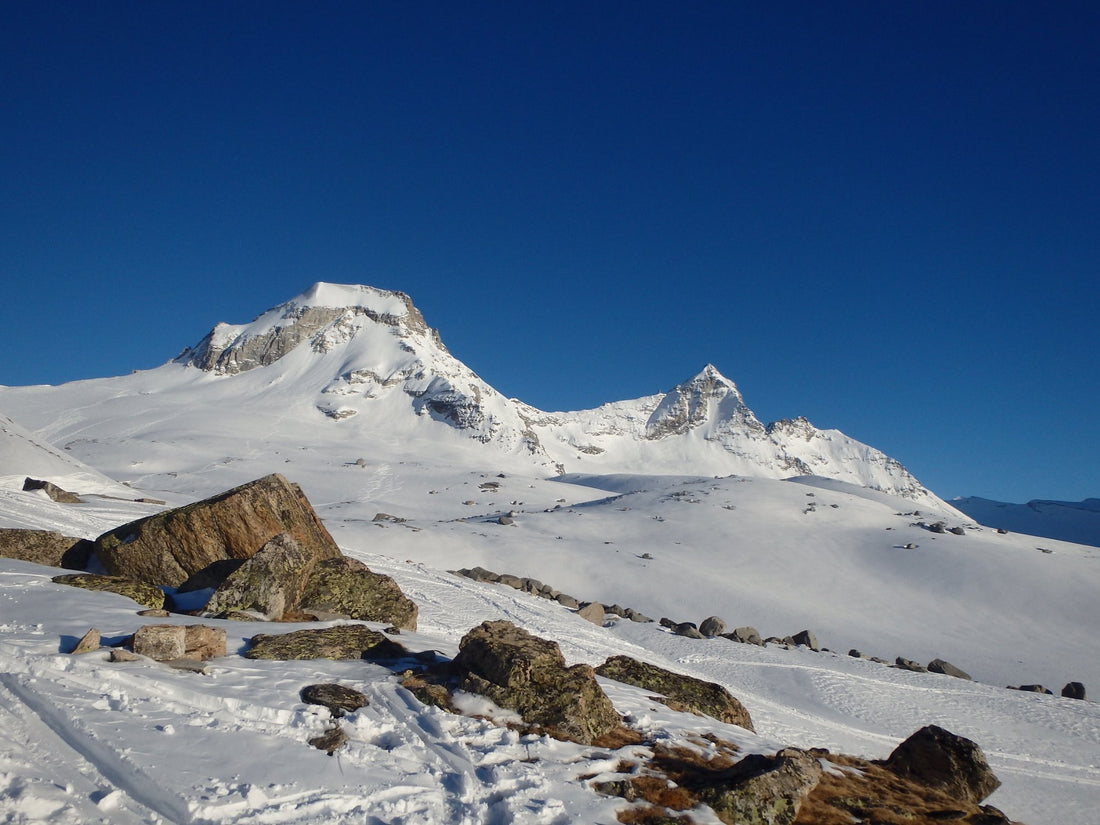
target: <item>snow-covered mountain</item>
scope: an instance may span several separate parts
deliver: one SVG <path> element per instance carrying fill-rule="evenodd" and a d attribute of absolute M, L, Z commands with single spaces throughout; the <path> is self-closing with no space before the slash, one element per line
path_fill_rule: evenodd
<path fill-rule="evenodd" d="M 410 456 L 417 454 L 417 443 L 442 439 L 461 452 L 463 441 L 477 443 L 482 462 L 510 460 L 551 473 L 670 473 L 735 474 L 780 478 L 814 474 L 896 494 L 939 509 L 946 508 L 896 460 L 835 430 L 818 430 L 803 418 L 763 425 L 746 405 L 735 384 L 711 365 L 666 393 L 603 405 L 593 410 L 548 413 L 503 396 L 450 354 L 407 295 L 364 286 L 317 283 L 304 293 L 242 325 L 218 324 L 198 343 L 161 368 L 134 375 L 55 387 L 0 390 L 0 406 L 18 419 L 33 420 L 55 441 L 67 444 L 75 433 L 101 432 L 104 420 L 117 421 L 119 398 L 137 393 L 154 402 L 181 394 L 220 412 L 208 425 L 191 416 L 185 421 L 168 409 L 176 436 L 216 435 L 232 428 L 234 408 L 256 426 L 264 407 L 277 407 L 280 421 L 294 417 L 350 445 L 372 439 L 403 439 Z M 127 432 L 132 440 L 146 437 L 144 427 Z"/>
<path fill-rule="evenodd" d="M 711 366 L 667 393 L 578 412 L 544 412 L 500 395 L 449 354 L 406 296 L 365 287 L 320 284 L 246 325 L 219 325 L 176 359 L 154 370 L 57 386 L 0 387 L 0 409 L 14 419 L 0 448 L 0 527 L 36 527 L 88 538 L 160 508 L 150 503 L 103 497 L 68 506 L 20 489 L 23 475 L 82 478 L 181 505 L 276 471 L 299 484 L 344 552 L 393 577 L 419 607 L 418 631 L 401 636 L 411 649 L 454 654 L 464 633 L 482 620 L 505 618 L 560 643 L 570 664 L 626 654 L 725 685 L 751 712 L 757 735 L 705 720 L 705 730 L 754 754 L 789 746 L 829 748 L 879 759 L 922 724 L 938 724 L 980 744 L 1004 784 L 989 801 L 1031 825 L 1090 821 L 1100 780 L 1100 712 L 1096 703 L 1004 689 L 1006 684 L 1100 685 L 1093 635 L 1099 619 L 1100 558 L 1095 548 L 986 529 L 923 489 L 898 463 L 836 431 L 818 431 L 803 419 L 762 425 L 732 383 Z M 231 652 L 212 663 L 212 677 L 60 654 L 93 623 L 108 640 L 122 639 L 146 621 L 123 596 L 76 592 L 48 580 L 56 571 L 0 558 L 0 820 L 16 823 L 138 822 L 237 823 L 387 822 L 614 823 L 623 801 L 598 796 L 584 777 L 610 770 L 627 754 L 520 736 L 484 720 L 451 716 L 416 704 L 388 670 L 361 662 L 256 663 L 236 655 L 250 636 L 294 627 L 227 622 Z M 809 627 L 833 653 L 674 636 L 658 624 L 615 619 L 592 625 L 553 601 L 444 572 L 476 566 L 536 578 L 581 599 L 626 605 L 650 616 L 697 622 L 711 615 L 781 637 Z M 372 703 L 345 721 L 352 741 L 336 761 L 304 744 L 326 723 L 297 693 L 318 680 L 355 685 Z M 647 692 L 605 684 L 616 708 L 657 740 L 689 741 L 701 724 L 651 701 Z M 843 653 L 852 647 L 881 658 L 948 659 L 975 680 L 898 669 Z"/>
<path fill-rule="evenodd" d="M 1016 504 L 975 497 L 952 498 L 952 505 L 982 524 L 992 527 L 1037 536 L 1095 546 L 1100 546 L 1100 499 L 1091 498 L 1078 502 L 1032 500 L 1025 504 Z"/>

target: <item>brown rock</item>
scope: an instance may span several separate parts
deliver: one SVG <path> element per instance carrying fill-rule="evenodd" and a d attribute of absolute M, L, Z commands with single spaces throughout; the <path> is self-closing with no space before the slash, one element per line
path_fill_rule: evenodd
<path fill-rule="evenodd" d="M 101 645 L 101 639 L 100 632 L 95 628 L 91 628 L 79 639 L 71 653 L 75 655 L 93 652 L 99 649 Z"/>
<path fill-rule="evenodd" d="M 223 628 L 204 625 L 186 625 L 184 636 L 185 657 L 196 659 L 202 661 L 227 655 L 227 634 Z"/>
<path fill-rule="evenodd" d="M 459 685 L 461 689 L 487 696 L 499 706 L 518 711 L 528 724 L 536 725 L 559 737 L 586 744 L 620 727 L 621 719 L 596 681 L 593 669 L 581 663 L 568 668 L 556 642 L 533 636 L 508 621 L 488 621 L 469 631 L 460 643 L 460 651 L 452 665 L 461 675 Z"/>
<path fill-rule="evenodd" d="M 586 604 L 576 611 L 576 615 L 596 625 L 602 626 L 605 618 L 605 609 L 602 604 L 593 602 Z"/>
<path fill-rule="evenodd" d="M 176 586 L 213 563 L 230 559 L 249 559 L 275 535 L 286 532 L 317 559 L 339 558 L 340 551 L 299 488 L 278 474 L 273 474 L 205 500 L 150 516 L 119 527 L 96 538 L 95 553 L 109 572 L 155 584 Z"/>
<path fill-rule="evenodd" d="M 321 735 L 307 740 L 310 745 L 331 755 L 346 743 L 347 736 L 344 730 L 338 725 L 334 725 L 328 729 Z"/>
<path fill-rule="evenodd" d="M 980 802 L 1000 786 L 1000 782 L 991 770 L 980 747 L 972 741 L 931 724 L 919 730 L 899 745 L 885 762 L 885 766 L 895 774 L 976 804 Z"/>
<path fill-rule="evenodd" d="M 92 545 L 88 540 L 70 537 L 54 531 L 13 528 L 0 529 L 0 557 L 11 558 L 43 565 L 74 570 L 84 569 L 87 565 Z"/>

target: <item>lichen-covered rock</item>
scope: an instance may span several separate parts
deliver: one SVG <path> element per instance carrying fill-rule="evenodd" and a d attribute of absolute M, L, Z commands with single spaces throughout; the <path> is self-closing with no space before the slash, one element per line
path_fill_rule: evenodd
<path fill-rule="evenodd" d="M 96 538 L 95 553 L 110 573 L 154 584 L 178 586 L 211 564 L 228 559 L 249 559 L 276 534 L 287 533 L 318 560 L 340 557 L 338 547 L 313 510 L 301 489 L 278 474 L 273 474 L 210 498 L 125 524 Z"/>
<path fill-rule="evenodd" d="M 300 697 L 304 703 L 322 706 L 328 709 L 334 718 L 342 717 L 345 713 L 351 713 L 369 704 L 367 697 L 362 692 L 346 686 L 334 683 L 308 685 L 300 690 Z"/>
<path fill-rule="evenodd" d="M 705 786 L 697 789 L 698 797 L 712 808 L 724 822 L 734 822 L 740 825 L 792 825 L 803 802 L 817 785 L 823 774 L 823 769 L 818 759 L 809 753 L 798 749 L 786 748 L 772 757 L 753 753 L 726 770 L 716 773 Z"/>
<path fill-rule="evenodd" d="M 749 713 L 740 702 L 720 685 L 671 671 L 621 655 L 611 657 L 594 670 L 597 674 L 606 678 L 632 685 L 660 694 L 666 698 L 666 703 L 674 709 L 711 717 L 720 721 L 740 726 L 749 730 L 754 730 Z"/>
<path fill-rule="evenodd" d="M 336 660 L 371 659 L 397 659 L 408 655 L 408 651 L 401 645 L 381 633 L 361 625 L 339 625 L 334 627 L 299 630 L 284 634 L 260 634 L 252 638 L 250 649 L 243 655 L 251 659 L 285 660 L 331 659 Z"/>
<path fill-rule="evenodd" d="M 415 630 L 418 611 L 417 605 L 407 598 L 392 578 L 372 571 L 360 561 L 343 556 L 319 561 L 314 567 L 301 595 L 301 607 L 303 611 L 325 616 L 341 616 L 364 621 L 386 622 L 403 629 Z"/>
<path fill-rule="evenodd" d="M 235 611 L 256 611 L 269 620 L 278 620 L 299 609 L 303 590 L 317 559 L 287 533 L 281 533 L 267 541 L 260 550 L 231 573 L 213 594 L 205 609 L 208 615 L 218 615 Z"/>
<path fill-rule="evenodd" d="M 92 545 L 89 540 L 70 537 L 54 531 L 13 528 L 2 528 L 0 532 L 0 557 L 16 559 L 52 567 L 57 567 L 74 570 L 83 570 L 87 565 Z"/>
<path fill-rule="evenodd" d="M 897 775 L 973 803 L 979 803 L 1000 786 L 1000 782 L 990 768 L 980 747 L 972 741 L 934 725 L 929 725 L 919 730 L 899 745 L 887 759 L 885 766 Z"/>
<path fill-rule="evenodd" d="M 167 604 L 164 592 L 159 588 L 149 584 L 118 576 L 107 576 L 84 573 L 79 574 L 66 574 L 53 577 L 53 582 L 89 590 L 116 593 L 127 597 L 146 608 L 161 609 Z"/>
<path fill-rule="evenodd" d="M 621 719 L 596 681 L 593 668 L 582 664 L 567 667 L 557 643 L 530 634 L 508 621 L 487 621 L 467 633 L 460 643 L 460 651 L 453 664 L 460 675 L 459 688 L 486 696 L 500 706 L 517 711 L 528 724 L 539 726 L 555 736 L 586 744 L 620 727 Z"/>

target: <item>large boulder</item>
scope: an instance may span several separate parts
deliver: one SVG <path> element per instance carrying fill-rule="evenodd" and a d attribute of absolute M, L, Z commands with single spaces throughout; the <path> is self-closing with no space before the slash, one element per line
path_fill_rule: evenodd
<path fill-rule="evenodd" d="M 365 621 L 385 622 L 404 629 L 415 630 L 418 611 L 417 605 L 407 598 L 392 578 L 372 571 L 360 561 L 341 556 L 337 558 L 321 560 L 315 564 L 301 595 L 301 608 L 304 612 L 316 614 L 320 617 L 345 617 Z"/>
<path fill-rule="evenodd" d="M 255 611 L 270 620 L 278 620 L 296 612 L 300 608 L 302 592 L 316 562 L 316 558 L 287 533 L 281 533 L 266 542 L 259 551 L 230 574 L 214 593 L 205 609 L 208 614 L 217 615 L 234 611 Z"/>
<path fill-rule="evenodd" d="M 596 681 L 593 669 L 589 665 L 579 664 L 568 668 L 556 642 L 532 635 L 508 621 L 487 621 L 468 632 L 460 642 L 460 652 L 452 664 L 460 675 L 459 687 L 463 690 L 484 695 L 501 707 L 517 711 L 526 723 L 540 727 L 555 736 L 586 744 L 621 727 L 621 719 Z"/>
<path fill-rule="evenodd" d="M 791 825 L 796 818 L 802 803 L 818 784 L 823 774 L 823 768 L 819 760 L 808 752 L 788 747 L 773 756 L 750 754 L 727 770 L 718 772 L 696 791 L 700 799 L 711 807 L 722 821 L 760 825 Z"/>
<path fill-rule="evenodd" d="M 620 655 L 611 657 L 594 670 L 597 674 L 606 678 L 643 688 L 666 697 L 665 703 L 674 709 L 706 716 L 754 731 L 751 719 L 745 707 L 721 685 L 670 671 L 651 664 Z"/>
<path fill-rule="evenodd" d="M 16 559 L 46 566 L 77 570 L 81 570 L 86 567 L 93 543 L 85 539 L 70 537 L 54 531 L 13 528 L 0 529 L 0 557 Z"/>
<path fill-rule="evenodd" d="M 363 625 L 352 624 L 321 628 L 310 628 L 283 634 L 258 634 L 251 639 L 251 646 L 244 656 L 250 659 L 279 660 L 299 660 L 322 659 L 341 660 L 364 659 L 398 659 L 408 655 L 408 651 L 401 645 L 382 634 Z"/>
<path fill-rule="evenodd" d="M 720 635 L 725 632 L 726 624 L 724 620 L 717 616 L 710 616 L 702 621 L 698 628 L 700 633 L 707 638 L 712 638 Z"/>
<path fill-rule="evenodd" d="M 210 565 L 228 559 L 249 559 L 274 536 L 286 532 L 317 560 L 340 557 L 338 547 L 313 510 L 301 489 L 278 474 L 273 474 L 210 498 L 125 524 L 98 537 L 95 543 L 95 553 L 108 572 L 154 584 L 176 586 Z"/>
<path fill-rule="evenodd" d="M 998 788 L 1001 784 L 990 768 L 980 747 L 972 741 L 934 725 L 929 725 L 919 730 L 899 745 L 886 760 L 885 767 L 897 775 L 954 796 L 977 804 Z"/>
<path fill-rule="evenodd" d="M 107 576 L 84 573 L 66 574 L 53 577 L 53 582 L 88 590 L 114 593 L 125 596 L 146 608 L 161 609 L 166 606 L 166 597 L 161 589 L 150 584 L 116 576 Z"/>

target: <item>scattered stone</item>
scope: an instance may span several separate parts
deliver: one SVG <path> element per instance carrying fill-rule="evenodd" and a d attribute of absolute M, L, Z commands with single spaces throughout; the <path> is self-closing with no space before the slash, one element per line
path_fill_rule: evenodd
<path fill-rule="evenodd" d="M 322 735 L 309 739 L 307 743 L 315 748 L 325 751 L 330 757 L 341 747 L 347 742 L 347 735 L 339 725 L 334 725 L 326 730 Z"/>
<path fill-rule="evenodd" d="M 481 567 L 477 567 L 470 569 L 463 569 L 452 572 L 479 582 L 486 582 L 495 583 L 499 581 L 499 575 L 492 572 Z"/>
<path fill-rule="evenodd" d="M 188 657 L 182 657 L 174 659 L 168 660 L 163 663 L 174 669 L 189 672 L 197 673 L 203 675 L 208 675 L 212 672 L 210 667 L 203 661 Z"/>
<path fill-rule="evenodd" d="M 512 587 L 515 589 L 522 589 L 522 578 L 511 574 L 504 573 L 500 575 L 498 579 L 497 578 L 498 583 Z"/>
<path fill-rule="evenodd" d="M 1080 682 L 1069 682 L 1062 688 L 1061 695 L 1062 697 L 1080 700 L 1086 700 L 1086 690 L 1084 684 Z"/>
<path fill-rule="evenodd" d="M 170 611 L 162 609 L 145 609 L 137 612 L 137 615 L 144 617 L 161 618 L 167 618 L 171 615 Z"/>
<path fill-rule="evenodd" d="M 943 674 L 966 680 L 971 680 L 971 677 L 965 672 L 950 663 L 938 658 L 937 658 L 928 663 L 927 670 L 933 673 Z"/>
<path fill-rule="evenodd" d="M 650 623 L 654 621 L 653 619 L 638 611 L 627 607 L 624 613 L 625 617 L 631 621 L 641 623 Z"/>
<path fill-rule="evenodd" d="M 697 639 L 703 639 L 705 638 L 694 623 L 688 622 L 676 624 L 671 628 L 674 634 L 688 638 Z"/>
<path fill-rule="evenodd" d="M 514 523 L 514 518 L 506 515 L 502 515 L 497 518 L 497 523 L 504 526 L 513 525 Z"/>
<path fill-rule="evenodd" d="M 28 477 L 24 479 L 23 491 L 35 491 L 40 490 L 44 491 L 49 498 L 58 503 L 72 504 L 83 503 L 83 500 L 77 495 L 63 489 L 49 481 L 33 479 Z"/>
<path fill-rule="evenodd" d="M 745 707 L 721 685 L 670 671 L 626 656 L 613 656 L 594 670 L 598 675 L 658 693 L 665 697 L 664 703 L 673 709 L 709 717 L 753 731 L 751 719 Z"/>
<path fill-rule="evenodd" d="M 908 544 L 904 545 L 904 549 L 908 549 L 910 550 L 919 548 L 919 545 L 914 543 L 906 543 Z"/>
<path fill-rule="evenodd" d="M 732 633 L 724 634 L 724 637 L 736 642 L 761 646 L 763 645 L 763 640 L 757 630 L 751 626 L 744 626 L 735 629 Z"/>
<path fill-rule="evenodd" d="M 964 528 L 960 526 L 950 527 L 948 531 L 953 534 L 963 536 L 966 532 Z"/>
<path fill-rule="evenodd" d="M 66 574 L 53 577 L 52 582 L 94 591 L 111 592 L 127 597 L 145 607 L 153 609 L 163 609 L 166 605 L 165 593 L 158 587 L 135 580 L 117 576 L 107 576 L 84 573 Z"/>
<path fill-rule="evenodd" d="M 556 642 L 533 636 L 508 621 L 487 621 L 468 632 L 460 642 L 460 652 L 452 664 L 461 675 L 459 685 L 460 689 L 486 696 L 502 707 L 516 710 L 528 724 L 539 726 L 555 736 L 587 745 L 622 726 L 620 718 L 596 681 L 593 669 L 583 663 L 568 668 Z"/>
<path fill-rule="evenodd" d="M 2 528 L 0 532 L 0 557 L 15 559 L 51 567 L 56 567 L 73 570 L 83 570 L 87 565 L 91 553 L 92 541 L 67 536 L 55 531 L 14 528 Z"/>
<path fill-rule="evenodd" d="M 418 611 L 417 605 L 407 598 L 392 578 L 372 571 L 360 561 L 342 556 L 337 558 L 325 559 L 316 563 L 301 595 L 301 609 L 306 612 L 369 621 L 391 623 L 403 629 L 415 630 Z"/>
<path fill-rule="evenodd" d="M 932 524 L 927 527 L 932 532 L 939 534 L 943 534 L 946 533 L 946 524 L 941 521 Z"/>
<path fill-rule="evenodd" d="M 698 628 L 703 637 L 712 638 L 719 636 L 725 632 L 726 624 L 724 620 L 716 616 L 710 616 L 702 621 Z"/>
<path fill-rule="evenodd" d="M 198 624 L 190 624 L 185 626 L 184 638 L 185 656 L 202 661 L 225 656 L 227 652 L 227 635 L 224 628 Z"/>
<path fill-rule="evenodd" d="M 926 673 L 927 669 L 918 663 L 900 656 L 896 657 L 894 666 L 901 669 L 913 672 Z"/>
<path fill-rule="evenodd" d="M 101 639 L 100 632 L 95 628 L 91 628 L 79 639 L 70 654 L 77 655 L 97 651 L 101 645 Z"/>
<path fill-rule="evenodd" d="M 1007 689 L 1043 694 L 1048 695 L 1053 695 L 1053 692 L 1040 684 L 1027 684 L 1029 685 L 1013 686 L 1008 686 Z"/>
<path fill-rule="evenodd" d="M 603 625 L 605 616 L 605 609 L 603 605 L 599 603 L 594 602 L 585 604 L 577 610 L 576 615 L 594 624 L 601 626 Z"/>
<path fill-rule="evenodd" d="M 1000 786 L 1000 782 L 991 770 L 980 747 L 972 741 L 930 724 L 916 732 L 898 746 L 885 762 L 885 767 L 897 775 L 973 803 L 979 803 Z"/>
<path fill-rule="evenodd" d="M 328 709 L 334 718 L 340 718 L 346 713 L 352 713 L 369 704 L 367 697 L 362 692 L 343 685 L 331 683 L 309 685 L 301 689 L 300 698 L 304 703 L 322 706 Z"/>
<path fill-rule="evenodd" d="M 568 594 L 560 593 L 555 600 L 564 607 L 572 609 L 576 609 L 580 607 L 579 601 L 574 597 Z"/>
<path fill-rule="evenodd" d="M 850 649 L 848 653 L 849 657 L 860 659 L 864 658 L 864 654 L 857 649 Z"/>
<path fill-rule="evenodd" d="M 820 649 L 816 635 L 808 629 L 804 629 L 790 638 L 795 646 L 805 646 L 814 651 L 819 651 Z"/>
<path fill-rule="evenodd" d="M 122 648 L 112 648 L 109 654 L 108 660 L 113 663 L 128 663 L 142 660 L 143 657 Z"/>
<path fill-rule="evenodd" d="M 178 586 L 209 565 L 228 559 L 249 559 L 278 533 L 288 533 L 309 553 L 318 559 L 339 558 L 340 551 L 299 487 L 278 474 L 273 474 L 204 500 L 159 513 L 121 526 L 98 537 L 95 543 L 95 553 L 109 572 L 152 584 Z"/>
<path fill-rule="evenodd" d="M 382 512 L 379 512 L 373 517 L 372 522 L 381 522 L 385 521 L 398 524 L 405 523 L 406 519 Z"/>
<path fill-rule="evenodd" d="M 638 557 L 644 560 L 651 560 L 654 558 L 651 553 L 646 552 L 642 554 Z"/>
<path fill-rule="evenodd" d="M 340 625 L 326 628 L 311 628 L 278 635 L 258 634 L 251 639 L 251 645 L 244 655 L 250 659 L 281 660 L 302 660 L 317 659 L 350 660 L 362 659 L 375 660 L 399 659 L 408 655 L 408 651 L 401 645 L 386 636 L 363 625 Z"/>
<path fill-rule="evenodd" d="M 302 593 L 317 560 L 287 533 L 280 533 L 269 540 L 250 558 L 233 571 L 217 589 L 206 606 L 205 611 L 208 615 L 218 615 L 234 611 L 255 611 L 268 620 L 277 620 L 300 610 Z"/>

